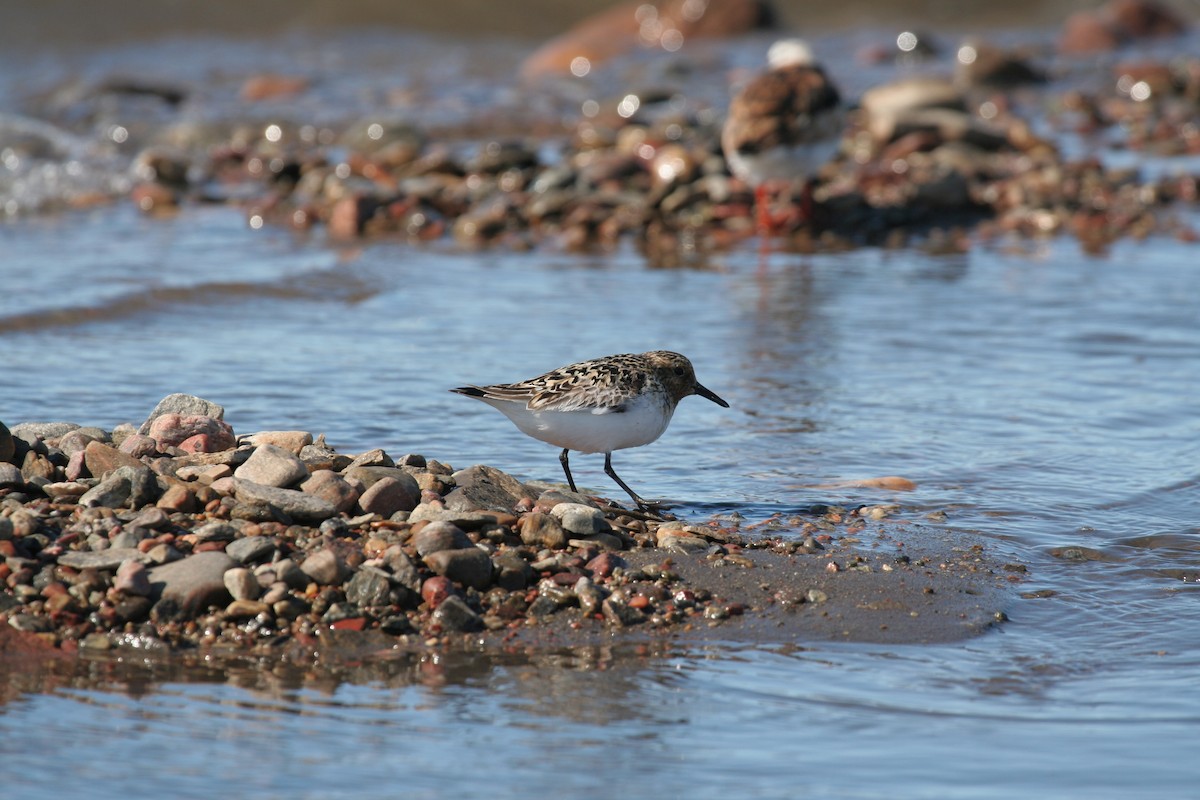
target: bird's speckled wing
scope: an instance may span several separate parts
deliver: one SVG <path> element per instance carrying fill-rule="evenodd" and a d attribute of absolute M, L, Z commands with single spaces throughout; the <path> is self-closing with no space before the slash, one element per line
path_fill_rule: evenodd
<path fill-rule="evenodd" d="M 620 412 L 629 399 L 639 394 L 645 386 L 647 378 L 638 356 L 622 355 L 581 362 L 557 369 L 526 381 L 481 387 L 484 396 L 496 399 L 525 403 L 530 410 L 563 411 L 591 411 L 595 413 Z"/>

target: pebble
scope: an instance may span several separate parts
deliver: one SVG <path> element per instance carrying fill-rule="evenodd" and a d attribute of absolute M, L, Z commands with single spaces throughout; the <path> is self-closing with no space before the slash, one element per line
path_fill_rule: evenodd
<path fill-rule="evenodd" d="M 248 459 L 234 471 L 234 477 L 262 485 L 281 488 L 290 487 L 309 477 L 308 467 L 291 451 L 275 445 L 267 444 L 256 447 Z"/>
<path fill-rule="evenodd" d="M 299 456 L 305 447 L 312 445 L 314 441 L 311 433 L 304 431 L 263 431 L 244 437 L 244 441 L 256 447 L 270 445 L 281 448 Z"/>
<path fill-rule="evenodd" d="M 149 571 L 149 579 L 158 599 L 158 606 L 162 606 L 166 617 L 184 616 L 193 617 L 212 605 L 225 605 L 230 598 L 224 583 L 224 572 L 236 566 L 236 562 L 223 552 L 211 551 L 194 554 L 176 562 L 153 567 Z"/>
<path fill-rule="evenodd" d="M 114 578 L 113 588 L 126 594 L 147 597 L 151 595 L 151 587 L 148 569 L 141 560 L 131 558 L 121 563 Z"/>
<path fill-rule="evenodd" d="M 469 607 L 463 599 L 456 595 L 449 595 L 442 600 L 433 613 L 433 621 L 447 631 L 466 632 L 481 630 L 483 626 L 482 621 L 477 613 Z"/>
<path fill-rule="evenodd" d="M 59 565 L 76 569 L 115 570 L 128 560 L 149 560 L 148 555 L 143 554 L 136 548 L 119 548 L 97 551 L 67 551 L 60 555 L 56 561 Z"/>
<path fill-rule="evenodd" d="M 309 555 L 300 566 L 301 570 L 319 585 L 337 585 L 349 574 L 349 567 L 338 553 L 332 549 L 326 548 Z"/>
<path fill-rule="evenodd" d="M 241 564 L 252 564 L 267 558 L 276 551 L 275 541 L 268 537 L 259 535 L 238 538 L 230 542 L 225 548 L 225 552 Z"/>
<path fill-rule="evenodd" d="M 0 489 L 5 488 L 22 488 L 25 484 L 25 479 L 18 467 L 10 463 L 4 462 L 0 462 Z"/>
<path fill-rule="evenodd" d="M 233 567 L 224 573 L 223 580 L 226 588 L 235 601 L 244 600 L 257 600 L 261 594 L 262 588 L 251 570 L 241 567 Z"/>
<path fill-rule="evenodd" d="M 364 608 L 379 607 L 390 605 L 398 599 L 395 594 L 389 576 L 383 571 L 376 568 L 363 566 L 346 584 L 345 590 L 348 601 Z"/>
<path fill-rule="evenodd" d="M 520 538 L 523 543 L 542 549 L 560 549 L 567 544 L 567 534 L 562 524 L 557 517 L 545 513 L 533 512 L 522 517 L 519 527 Z"/>
<path fill-rule="evenodd" d="M 609 527 L 603 512 L 596 508 L 576 503 L 560 503 L 550 508 L 550 514 L 559 521 L 562 527 L 566 532 L 580 536 L 588 536 L 608 531 Z"/>
<path fill-rule="evenodd" d="M 415 479 L 406 474 L 397 477 L 387 476 L 375 481 L 359 499 L 359 506 L 364 513 L 375 513 L 386 519 L 399 511 L 410 511 L 416 507 L 420 499 L 420 491 Z"/>
<path fill-rule="evenodd" d="M 149 433 L 152 423 L 160 416 L 170 413 L 182 415 L 195 415 L 209 417 L 221 421 L 224 417 L 224 407 L 195 396 L 181 393 L 177 393 L 166 396 L 158 403 L 137 432 L 144 435 Z"/>
<path fill-rule="evenodd" d="M 231 485 L 238 500 L 258 501 L 274 507 L 299 524 L 317 524 L 337 514 L 336 508 L 326 500 L 297 490 L 266 486 L 236 478 L 228 478 L 221 481 L 233 481 Z"/>
<path fill-rule="evenodd" d="M 492 584 L 493 564 L 487 553 L 474 546 L 461 549 L 443 549 L 423 556 L 425 563 L 436 573 L 456 583 L 481 590 L 488 588 Z"/>
<path fill-rule="evenodd" d="M 473 543 L 466 533 L 456 526 L 448 522 L 432 522 L 423 527 L 413 536 L 413 543 L 417 553 L 423 558 L 438 551 L 464 549 L 473 547 Z"/>
<path fill-rule="evenodd" d="M 347 480 L 337 473 L 329 469 L 317 469 L 305 480 L 300 484 L 299 489 L 303 492 L 320 498 L 328 502 L 340 513 L 348 512 L 355 507 L 359 500 L 359 492 Z"/>

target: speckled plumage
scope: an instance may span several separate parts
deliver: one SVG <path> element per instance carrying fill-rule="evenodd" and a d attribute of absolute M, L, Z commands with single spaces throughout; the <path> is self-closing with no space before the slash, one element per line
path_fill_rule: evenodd
<path fill-rule="evenodd" d="M 840 94 L 821 67 L 813 62 L 811 51 L 800 40 L 783 40 L 771 48 L 769 69 L 753 78 L 732 98 L 721 138 L 722 149 L 732 173 L 755 189 L 761 233 L 770 228 L 766 207 L 766 185 L 768 181 L 789 181 L 801 178 L 805 181 L 801 202 L 805 216 L 809 216 L 811 201 L 811 180 L 815 172 L 837 152 L 845 122 Z"/>
<path fill-rule="evenodd" d="M 729 404 L 697 382 L 691 362 L 682 355 L 667 351 L 653 351 L 641 354 L 621 354 L 571 364 L 530 379 L 508 384 L 460 387 L 450 391 L 479 399 L 503 412 L 525 434 L 562 448 L 560 458 L 570 486 L 575 489 L 568 462 L 568 452 L 606 453 L 605 470 L 641 507 L 646 504 L 611 469 L 611 453 L 615 450 L 645 445 L 657 439 L 666 430 L 678 402 L 687 395 L 698 394 L 726 408 Z"/>

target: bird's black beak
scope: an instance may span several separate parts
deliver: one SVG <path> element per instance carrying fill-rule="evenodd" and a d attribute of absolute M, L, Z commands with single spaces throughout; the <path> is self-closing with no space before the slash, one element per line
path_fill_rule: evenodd
<path fill-rule="evenodd" d="M 713 392 L 697 382 L 695 385 L 695 393 L 700 396 L 705 398 L 725 408 L 729 408 L 729 404 Z"/>

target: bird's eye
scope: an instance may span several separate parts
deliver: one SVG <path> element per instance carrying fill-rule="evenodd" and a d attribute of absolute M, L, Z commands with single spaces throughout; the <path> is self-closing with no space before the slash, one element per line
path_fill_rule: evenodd
<path fill-rule="evenodd" d="M 681 366 L 674 367 L 674 373 L 677 377 L 681 377 L 685 376 L 686 372 L 685 368 Z"/>

